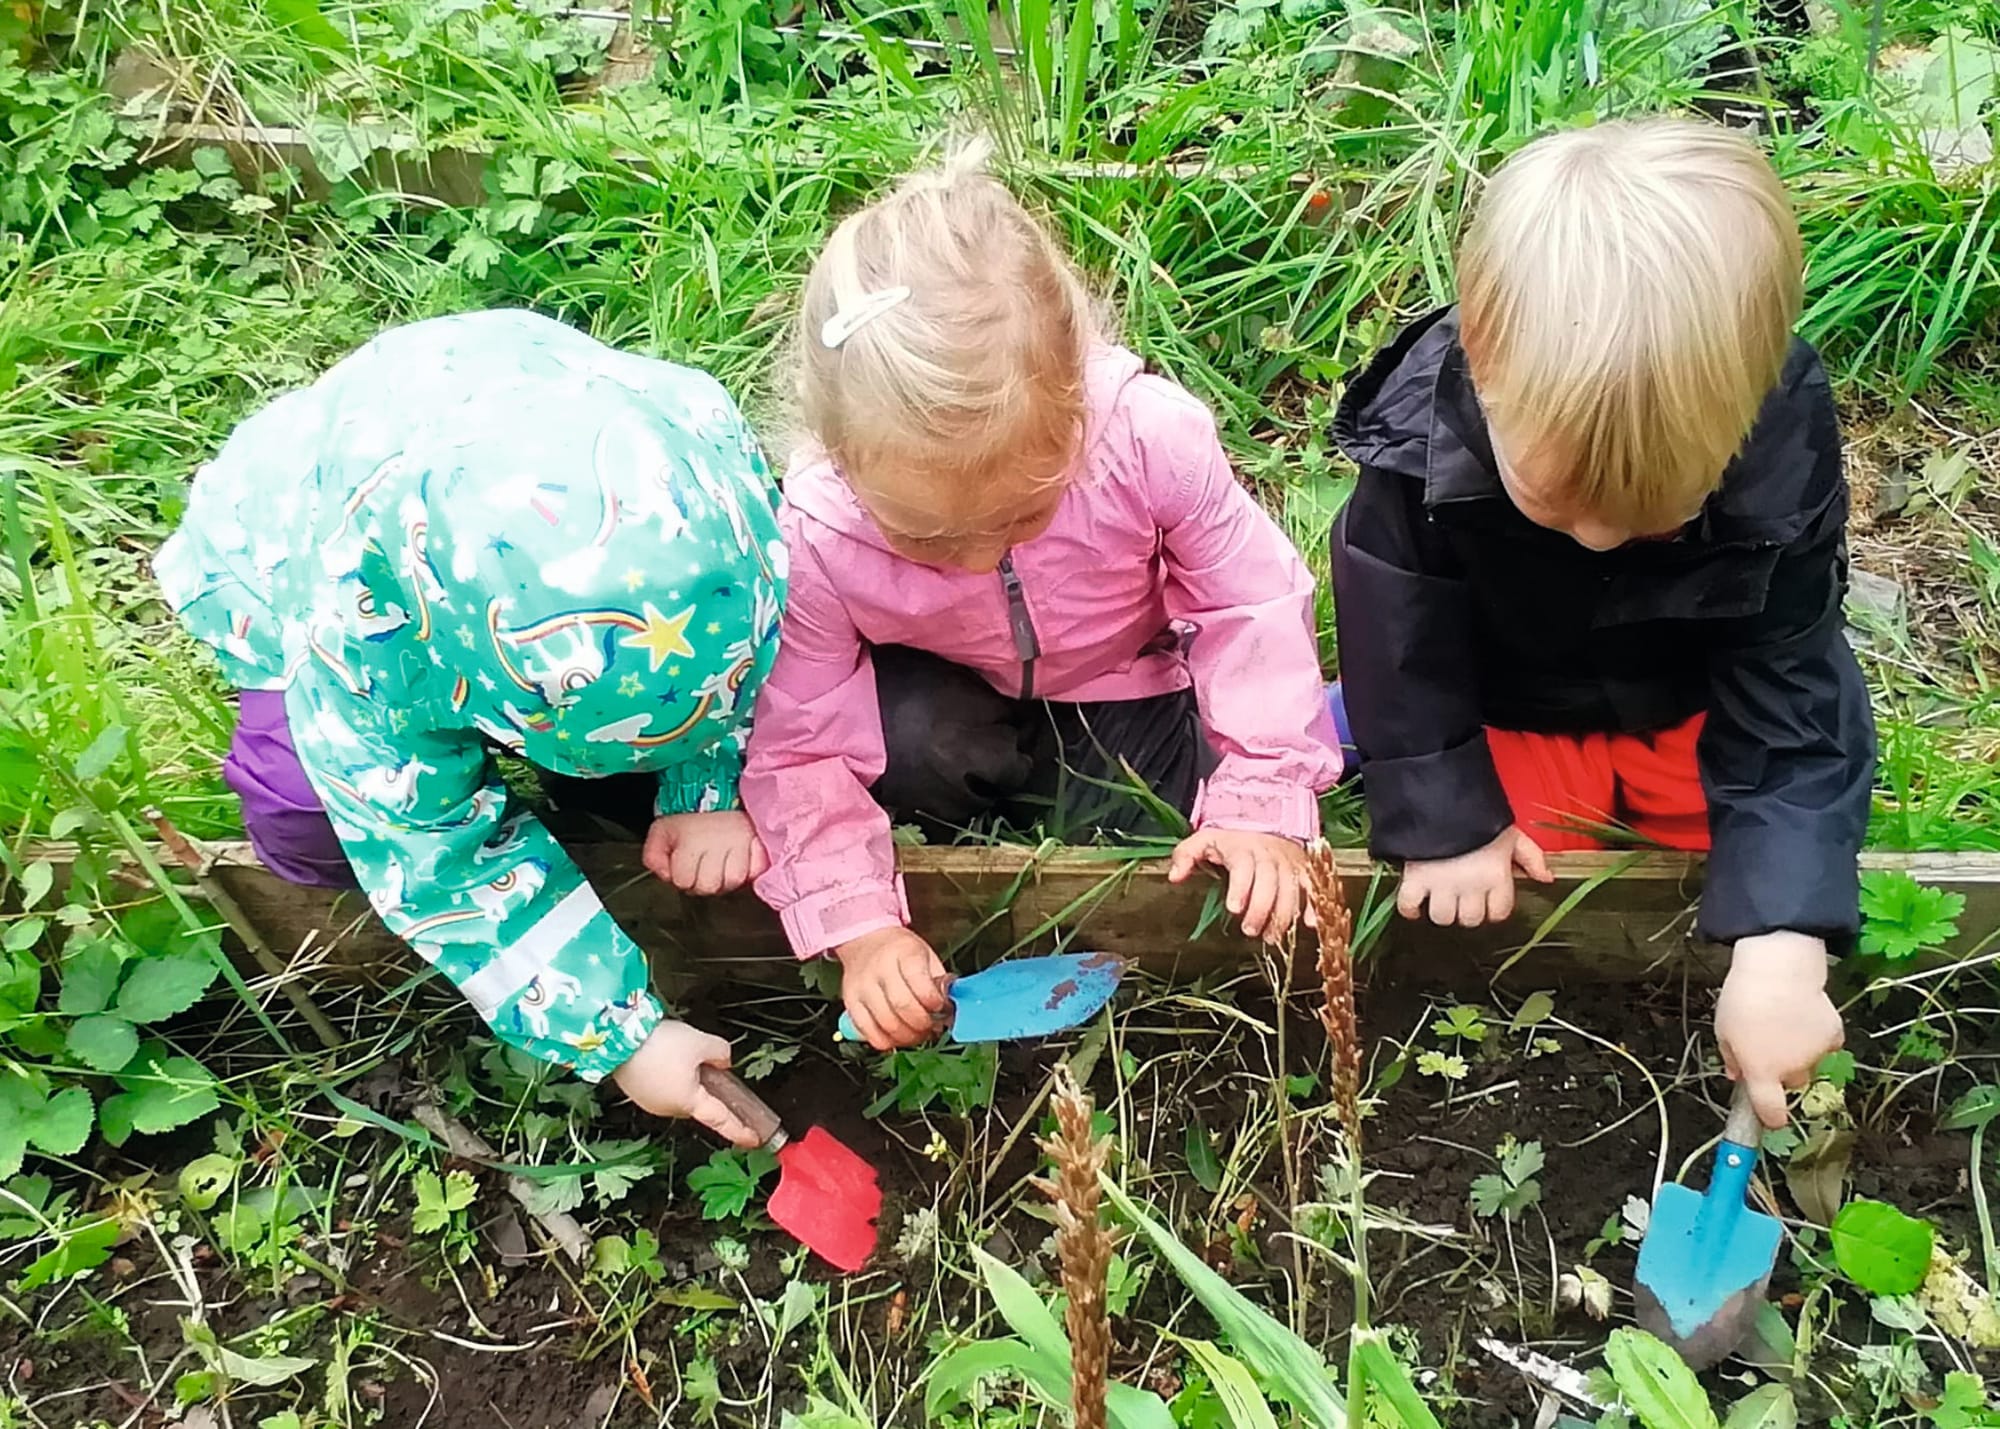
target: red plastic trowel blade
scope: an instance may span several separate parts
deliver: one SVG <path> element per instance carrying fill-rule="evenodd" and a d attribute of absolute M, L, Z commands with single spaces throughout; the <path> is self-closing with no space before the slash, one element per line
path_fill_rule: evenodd
<path fill-rule="evenodd" d="M 768 1212 L 774 1222 L 835 1267 L 849 1273 L 859 1270 L 874 1250 L 877 1237 L 876 1225 L 883 1199 L 875 1171 L 865 1160 L 817 1125 L 779 1150 L 780 1183 L 768 1202 Z"/>

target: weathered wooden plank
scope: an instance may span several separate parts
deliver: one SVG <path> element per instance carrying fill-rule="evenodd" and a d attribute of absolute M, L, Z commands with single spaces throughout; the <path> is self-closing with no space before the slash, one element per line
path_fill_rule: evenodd
<path fill-rule="evenodd" d="M 1183 979 L 1240 969 L 1258 952 L 1226 919 L 1200 924 L 1213 882 L 1203 877 L 1181 886 L 1168 884 L 1161 861 L 1114 862 L 1095 851 L 997 848 L 907 848 L 900 856 L 916 927 L 962 964 L 978 963 L 1020 946 L 1046 946 L 1059 926 L 1073 945 L 1114 951 L 1165 977 Z M 1623 870 L 1597 885 L 1511 970 L 1511 982 L 1635 982 L 1662 976 L 1717 980 L 1727 964 L 1722 952 L 1691 937 L 1701 861 L 1683 854 L 1567 854 L 1550 860 L 1559 877 L 1553 886 L 1521 885 L 1521 908 L 1507 924 L 1476 930 L 1443 930 L 1392 919 L 1381 948 L 1400 974 L 1448 985 L 1475 985 L 1507 963 L 1564 900 L 1614 867 Z M 605 844 L 571 850 L 615 917 L 652 954 L 665 988 L 717 977 L 796 986 L 797 975 L 776 921 L 752 895 L 689 899 L 645 872 L 636 846 Z M 409 954 L 375 919 L 360 896 L 292 887 L 260 867 L 244 845 L 216 847 L 214 873 L 281 955 L 292 953 L 355 977 L 410 967 Z M 1864 866 L 1896 868 L 1966 895 L 1960 948 L 2000 928 L 2000 855 L 1868 855 Z M 1362 852 L 1337 855 L 1352 905 L 1389 896 L 1392 884 Z"/>

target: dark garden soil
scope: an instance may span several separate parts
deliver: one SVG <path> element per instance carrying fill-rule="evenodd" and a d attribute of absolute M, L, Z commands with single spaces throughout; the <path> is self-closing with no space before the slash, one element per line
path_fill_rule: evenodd
<path fill-rule="evenodd" d="M 1707 999 L 1697 990 L 1619 988 L 1558 993 L 1554 1018 L 1605 1039 L 1604 1046 L 1549 1023 L 1562 1050 L 1526 1057 L 1530 1040 L 1490 1008 L 1487 1044 L 1467 1047 L 1469 1075 L 1451 1088 L 1410 1068 L 1384 1093 L 1367 1127 L 1371 1208 L 1424 1231 L 1377 1230 L 1371 1238 L 1376 1321 L 1414 1333 L 1424 1387 L 1454 1426 L 1531 1421 L 1536 1401 L 1517 1373 L 1476 1343 L 1482 1335 L 1588 1366 L 1605 1327 L 1556 1303 L 1555 1286 L 1632 1196 L 1650 1197 L 1665 1111 L 1671 1136 L 1667 1175 L 1718 1129 L 1723 1082 L 1698 1076 Z M 335 1327 L 373 1315 L 375 1341 L 400 1340 L 403 1361 L 370 1358 L 349 1387 L 386 1425 L 534 1429 L 696 1423 L 680 1383 L 695 1323 L 710 1320 L 726 1423 L 776 1423 L 773 1407 L 802 1402 L 798 1344 L 772 1349 L 750 1315 L 655 1305 L 622 1337 L 598 1318 L 605 1298 L 548 1257 L 508 1268 L 500 1254 L 522 1224 L 491 1173 L 482 1173 L 483 1245 L 452 1281 L 435 1248 L 390 1227 L 350 1253 L 345 1284 L 304 1276 L 278 1298 L 253 1298 L 204 1243 L 190 1248 L 210 1323 L 227 1341 L 308 1304 L 324 1310 L 292 1353 L 328 1357 Z M 1063 1047 L 1006 1048 L 994 1107 L 974 1159 L 926 1158 L 932 1127 L 860 1114 L 880 1085 L 865 1083 L 862 1063 L 810 1048 L 762 1086 L 794 1125 L 822 1124 L 877 1166 L 887 1193 L 882 1250 L 869 1273 L 848 1284 L 848 1327 L 883 1360 L 925 1361 L 929 1331 L 893 1333 L 909 1300 L 940 1305 L 948 1321 L 969 1326 L 984 1299 L 963 1277 L 900 1261 L 890 1249 L 906 1214 L 984 1183 L 996 1213 L 974 1219 L 994 1254 L 1035 1270 L 1048 1232 L 1027 1198 L 1002 1211 L 1002 1193 L 1036 1166 L 1028 1135 L 997 1161 L 1000 1140 L 1027 1108 Z M 183 1353 L 187 1304 L 149 1235 L 63 1296 L 54 1336 L 0 1319 L 0 1360 L 48 1423 L 167 1424 L 172 1378 L 152 1404 L 140 1388 Z M 1154 1124 L 1124 1150 L 1124 1183 L 1162 1212 L 1246 1293 L 1280 1307 L 1297 1262 L 1281 1158 L 1265 1154 L 1248 1195 L 1221 1205 L 1191 1177 L 1181 1149 L 1190 1118 L 1225 1137 L 1263 1090 L 1239 1065 L 1182 1087 L 1134 1083 L 1131 1103 Z M 1931 1218 L 1955 1247 L 1977 1240 L 1967 1185 L 1967 1137 L 1933 1132 L 1927 1110 L 1900 1108 L 1857 1142 L 1851 1188 Z M 676 1181 L 644 1181 L 625 1204 L 659 1237 L 668 1283 L 772 1300 L 784 1289 L 787 1240 L 773 1229 L 730 1230 L 752 1248 L 741 1274 L 723 1269 L 708 1224 Z M 1543 1145 L 1540 1200 L 1511 1223 L 1473 1215 L 1467 1191 L 1506 1136 Z M 1175 1387 L 1149 1330 L 1183 1299 L 1171 1276 L 1156 1272 L 1119 1326 L 1115 1371 L 1169 1395 Z M 1363 991 L 1361 1022 L 1372 1037 L 1405 1039 L 1435 1019 L 1425 992 L 1380 981 Z M 1349 1310 L 1347 1286 L 1323 1257 L 1309 1258 L 1306 1332 L 1337 1362 Z M 1129 1019 L 1120 1046 L 1128 1066 L 1155 1064 L 1205 1034 L 1150 1015 Z M 1291 1071 L 1323 1066 L 1324 1040 L 1305 1007 L 1286 1020 Z M 1589 1262 L 1625 1296 L 1635 1253 L 1615 1244 Z M 1277 1016 L 1269 996 L 1239 982 L 1233 1002 L 1253 1019 Z M 1309 1196 L 1329 1147 L 1308 1142 L 1296 1158 Z M 50 1310 L 49 1291 L 20 1301 L 31 1318 Z M 100 1328 L 112 1312 L 125 1317 L 129 1343 Z M 1789 1295 L 1797 1275 L 1782 1262 L 1772 1294 Z M 921 1423 L 919 1395 L 889 1423 Z M 113 1309 L 80 1317 L 81 1293 Z M 1101 1063 L 1092 1088 L 1108 1098 L 1110 1079 Z M 1198 1310 L 1179 1332 L 1205 1333 Z M 707 1154 L 686 1143 L 683 1168 Z"/>

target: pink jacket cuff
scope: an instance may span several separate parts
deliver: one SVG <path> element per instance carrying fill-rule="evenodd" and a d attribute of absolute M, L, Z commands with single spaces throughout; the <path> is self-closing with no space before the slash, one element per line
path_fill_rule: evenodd
<path fill-rule="evenodd" d="M 857 887 L 836 887 L 805 897 L 779 911 L 782 925 L 795 956 L 803 960 L 818 956 L 864 934 L 886 928 L 905 926 L 909 923 L 908 903 L 902 878 L 898 875 L 888 884 L 870 884 Z"/>
<path fill-rule="evenodd" d="M 1295 783 L 1269 783 L 1210 779 L 1201 787 L 1192 812 L 1192 823 L 1196 829 L 1211 828 L 1273 834 L 1305 843 L 1317 837 L 1320 829 L 1318 801 L 1311 789 Z"/>

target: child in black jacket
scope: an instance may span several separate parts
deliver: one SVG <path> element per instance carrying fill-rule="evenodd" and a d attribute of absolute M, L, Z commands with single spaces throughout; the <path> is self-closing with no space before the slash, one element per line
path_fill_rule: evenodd
<path fill-rule="evenodd" d="M 1801 1085 L 1843 1031 L 1824 989 L 1828 946 L 1848 942 L 1858 926 L 1856 859 L 1869 807 L 1875 741 L 1864 678 L 1842 636 L 1847 496 L 1831 393 L 1815 352 L 1790 334 L 1801 308 L 1801 244 L 1783 189 L 1753 144 L 1697 120 L 1651 120 L 1556 134 L 1524 149 L 1495 176 L 1460 257 L 1461 303 L 1406 330 L 1345 395 L 1336 432 L 1362 477 L 1332 536 L 1345 709 L 1360 753 L 1377 854 L 1404 862 L 1402 913 L 1471 927 L 1512 913 L 1514 869 L 1546 881 L 1545 852 L 1597 846 L 1609 826 L 1710 855 L 1700 928 L 1736 950 L 1717 1010 L 1717 1035 L 1729 1074 L 1747 1082 L 1766 1124 L 1784 1122 L 1784 1087 Z"/>

